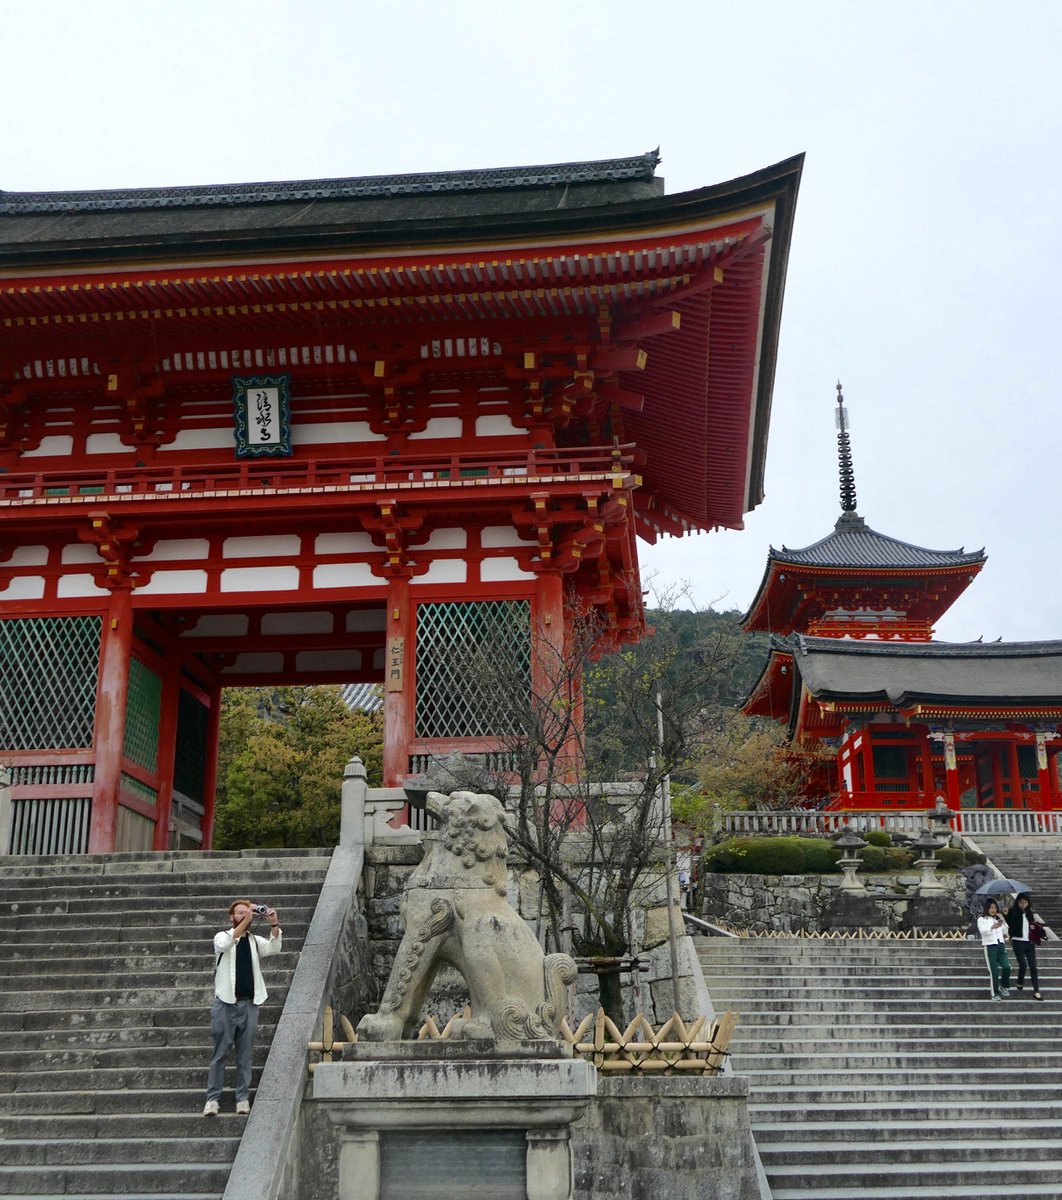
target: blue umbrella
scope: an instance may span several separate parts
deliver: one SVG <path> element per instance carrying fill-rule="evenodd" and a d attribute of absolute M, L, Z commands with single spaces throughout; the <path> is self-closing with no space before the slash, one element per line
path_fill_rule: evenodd
<path fill-rule="evenodd" d="M 1018 894 L 1031 892 L 1029 885 L 1013 879 L 1001 878 L 987 882 L 975 891 L 974 895 L 993 896 L 1013 893 Z"/>

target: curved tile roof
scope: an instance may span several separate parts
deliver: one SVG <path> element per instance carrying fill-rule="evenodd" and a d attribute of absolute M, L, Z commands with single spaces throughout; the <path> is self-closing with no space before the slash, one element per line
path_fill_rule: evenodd
<path fill-rule="evenodd" d="M 537 166 L 315 180 L 116 190 L 52 192 L 0 192 L 0 215 L 6 215 L 232 205 L 315 200 L 352 199 L 546 187 L 645 180 L 652 180 L 660 158 L 658 150 L 635 157 Z"/>
<path fill-rule="evenodd" d="M 809 692 L 819 700 L 882 701 L 897 707 L 912 704 L 1053 706 L 1062 704 L 1062 641 L 1011 643 L 879 643 L 798 635 L 787 643 L 794 649 L 794 661 Z"/>
<path fill-rule="evenodd" d="M 948 551 L 933 550 L 896 539 L 872 530 L 855 512 L 845 512 L 838 519 L 834 531 L 816 543 L 801 549 L 769 548 L 769 561 L 815 566 L 880 568 L 911 567 L 921 568 L 949 567 L 983 563 L 986 557 L 983 549 L 967 553 L 964 548 Z"/>

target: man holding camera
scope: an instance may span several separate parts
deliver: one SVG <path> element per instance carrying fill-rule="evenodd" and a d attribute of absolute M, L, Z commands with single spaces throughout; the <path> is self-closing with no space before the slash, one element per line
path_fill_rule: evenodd
<path fill-rule="evenodd" d="M 214 937 L 214 952 L 216 956 L 215 995 L 211 1009 L 211 1028 L 213 1039 L 213 1054 L 208 1071 L 207 1098 L 202 1115 L 217 1116 L 223 1087 L 225 1065 L 231 1051 L 235 1051 L 236 1071 L 235 1090 L 237 1115 L 248 1115 L 250 1111 L 249 1095 L 254 1040 L 260 1006 L 267 997 L 259 960 L 282 950 L 282 935 L 275 909 L 238 899 L 229 907 L 231 929 L 219 931 Z M 250 932 L 251 923 L 262 916 L 267 920 L 271 931 L 268 938 Z"/>

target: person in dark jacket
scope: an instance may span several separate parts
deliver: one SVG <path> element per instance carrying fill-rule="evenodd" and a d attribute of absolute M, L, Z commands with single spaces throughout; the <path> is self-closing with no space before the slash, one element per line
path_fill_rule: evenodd
<path fill-rule="evenodd" d="M 1033 998 L 1038 1001 L 1043 999 L 1039 989 L 1035 937 L 1037 928 L 1043 929 L 1043 924 L 1032 910 L 1030 897 L 1026 892 L 1017 897 L 1016 903 L 1007 911 L 1007 922 L 1012 946 L 1018 966 L 1017 988 L 1019 992 L 1023 990 L 1025 974 L 1028 970 L 1033 989 Z"/>

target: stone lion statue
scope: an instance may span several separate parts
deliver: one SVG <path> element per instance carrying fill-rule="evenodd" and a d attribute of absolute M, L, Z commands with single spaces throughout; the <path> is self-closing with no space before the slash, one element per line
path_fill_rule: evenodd
<path fill-rule="evenodd" d="M 413 1037 L 422 1007 L 440 963 L 449 963 L 463 976 L 469 992 L 471 1017 L 455 1024 L 455 1036 L 499 1041 L 557 1039 L 565 1008 L 565 987 L 576 979 L 576 962 L 567 954 L 544 955 L 532 932 L 507 900 L 506 860 L 508 847 L 505 809 L 494 796 L 458 790 L 449 795 L 429 791 L 425 805 L 439 826 L 425 835 L 425 855 L 407 882 L 401 906 L 405 929 L 378 1012 L 364 1016 L 358 1026 L 359 1041 L 387 1041 Z"/>

